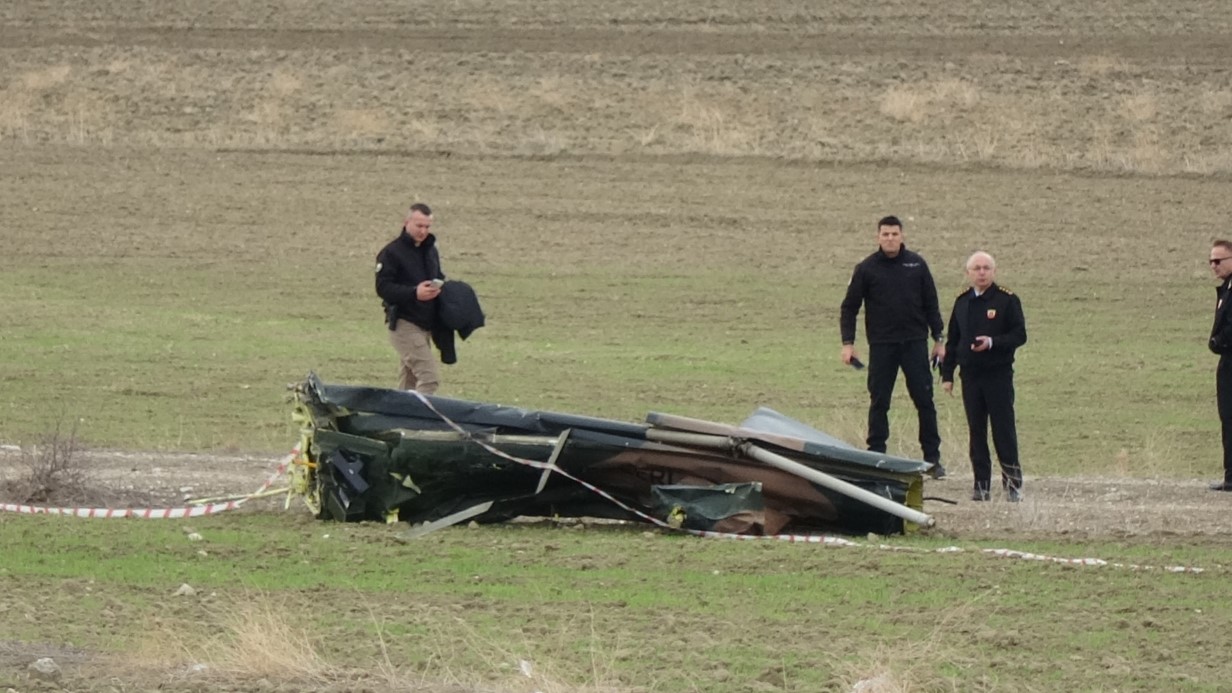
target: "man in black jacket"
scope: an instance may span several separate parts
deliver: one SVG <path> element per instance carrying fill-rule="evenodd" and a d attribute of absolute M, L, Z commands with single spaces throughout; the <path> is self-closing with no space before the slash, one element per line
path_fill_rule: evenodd
<path fill-rule="evenodd" d="M 1216 376 L 1218 412 L 1221 424 L 1224 476 L 1223 481 L 1210 485 L 1212 491 L 1232 491 L 1232 357 L 1232 310 L 1228 307 L 1232 294 L 1232 241 L 1217 240 L 1212 243 L 1209 262 L 1214 275 L 1220 282 L 1217 292 L 1217 301 L 1213 327 L 1209 341 L 1209 349 L 1220 356 Z"/>
<path fill-rule="evenodd" d="M 878 250 L 856 266 L 840 309 L 841 357 L 844 364 L 859 365 L 855 345 L 856 318 L 863 304 L 865 311 L 865 332 L 869 344 L 868 387 L 870 398 L 867 445 L 869 450 L 884 453 L 889 435 L 888 412 L 898 372 L 901 367 L 919 419 L 919 440 L 925 461 L 933 463 L 931 474 L 936 478 L 943 478 L 946 472 L 940 462 L 940 438 L 934 401 L 928 338 L 931 332 L 935 344 L 931 352 L 934 361 L 944 358 L 943 329 L 934 280 L 926 263 L 921 256 L 907 249 L 903 243 L 902 223 L 897 217 L 889 216 L 878 221 Z"/>
<path fill-rule="evenodd" d="M 433 219 L 431 209 L 425 204 L 417 203 L 410 206 L 398 237 L 385 246 L 377 256 L 376 273 L 376 292 L 383 301 L 392 344 L 399 355 L 401 366 L 398 388 L 406 390 L 414 389 L 423 394 L 434 394 L 439 386 L 438 367 L 432 348 L 432 334 L 439 322 L 437 300 L 444 279 L 435 237 L 430 231 Z"/>
<path fill-rule="evenodd" d="M 972 499 L 978 501 L 989 500 L 991 483 L 991 457 L 987 440 L 989 423 L 1008 501 L 1015 502 L 1022 500 L 1023 478 L 1019 460 L 1014 407 L 1013 365 L 1016 349 L 1027 341 L 1025 319 L 1019 298 L 1007 289 L 995 283 L 996 263 L 990 254 L 979 250 L 966 261 L 966 273 L 971 286 L 957 297 L 949 320 L 946 352 L 941 368 L 942 389 L 952 396 L 954 370 L 961 369 L 963 402 L 969 429 L 969 451 L 974 477 Z"/>

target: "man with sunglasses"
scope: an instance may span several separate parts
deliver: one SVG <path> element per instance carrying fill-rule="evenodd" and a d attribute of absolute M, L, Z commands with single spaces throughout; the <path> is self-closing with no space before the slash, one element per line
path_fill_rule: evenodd
<path fill-rule="evenodd" d="M 1232 491 L 1232 357 L 1232 311 L 1229 307 L 1230 290 L 1232 286 L 1232 240 L 1215 240 L 1212 245 L 1209 262 L 1213 274 L 1220 282 L 1217 291 L 1217 301 L 1213 327 L 1209 341 L 1209 349 L 1220 356 L 1216 372 L 1217 406 L 1221 424 L 1224 476 L 1223 480 L 1209 486 L 1213 491 Z"/>
<path fill-rule="evenodd" d="M 988 430 L 991 423 L 993 443 L 1001 469 L 1001 478 L 1008 502 L 1022 501 L 1023 477 L 1019 460 L 1014 405 L 1013 365 L 1016 350 L 1027 341 L 1025 319 L 1019 298 L 1007 289 L 995 283 L 996 263 L 992 256 L 978 250 L 966 261 L 966 272 L 970 287 L 957 296 L 949 321 L 945 354 L 941 367 L 942 390 L 952 396 L 955 369 L 961 370 L 963 403 L 969 430 L 969 452 L 974 478 L 972 501 L 990 500 L 991 480 L 991 456 L 988 444 Z"/>

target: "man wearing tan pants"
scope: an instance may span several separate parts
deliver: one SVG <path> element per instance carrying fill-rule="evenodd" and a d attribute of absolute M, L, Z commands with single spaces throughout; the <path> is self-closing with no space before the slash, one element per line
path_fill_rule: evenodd
<path fill-rule="evenodd" d="M 432 348 L 431 333 L 410 321 L 399 319 L 394 330 L 390 331 L 390 341 L 400 358 L 400 374 L 398 388 L 405 390 L 415 390 L 424 394 L 434 394 L 439 386 L 439 377 L 436 358 Z"/>
<path fill-rule="evenodd" d="M 400 375 L 398 387 L 405 390 L 415 390 L 424 394 L 435 394 L 439 385 L 438 368 L 432 341 L 432 332 L 439 322 L 437 301 L 444 278 L 434 235 L 430 232 L 433 219 L 431 209 L 423 203 L 414 203 L 409 209 L 399 236 L 384 247 L 377 257 L 376 272 L 376 292 L 383 300 L 391 343 L 400 356 Z"/>

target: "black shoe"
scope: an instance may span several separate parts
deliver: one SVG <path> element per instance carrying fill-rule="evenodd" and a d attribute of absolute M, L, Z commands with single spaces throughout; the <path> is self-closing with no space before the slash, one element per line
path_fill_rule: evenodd
<path fill-rule="evenodd" d="M 1210 485 L 1209 489 L 1213 491 L 1232 491 L 1232 481 L 1224 481 L 1222 482 L 1218 482 Z"/>
<path fill-rule="evenodd" d="M 970 500 L 979 502 L 982 501 L 990 501 L 990 495 L 989 491 L 982 489 L 974 489 Z"/>
<path fill-rule="evenodd" d="M 934 462 L 932 467 L 927 473 L 934 479 L 938 480 L 946 478 L 947 473 L 943 465 L 939 462 Z"/>

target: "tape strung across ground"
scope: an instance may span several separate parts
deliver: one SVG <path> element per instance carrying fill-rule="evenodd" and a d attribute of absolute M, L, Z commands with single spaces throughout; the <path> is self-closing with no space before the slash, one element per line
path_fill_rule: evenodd
<path fill-rule="evenodd" d="M 275 470 L 259 489 L 246 496 L 222 502 L 167 508 L 61 508 L 31 505 L 13 504 L 0 504 L 0 512 L 13 512 L 22 514 L 71 516 L 85 518 L 181 519 L 199 517 L 216 514 L 241 507 L 247 500 L 260 495 L 272 487 L 276 480 L 282 476 L 300 453 L 298 445 L 292 452 L 282 459 Z"/>
<path fill-rule="evenodd" d="M 774 540 L 792 543 L 813 543 L 837 547 L 869 548 L 889 551 L 919 553 L 964 553 L 969 550 L 955 546 L 951 546 L 934 549 L 865 543 L 827 535 L 767 535 L 763 536 L 728 534 L 715 532 L 691 531 L 690 533 L 709 538 L 716 538 L 742 540 Z M 1097 566 L 1146 571 L 1158 571 L 1174 573 L 1204 573 L 1204 568 L 1189 566 L 1155 566 L 1114 562 L 1096 558 L 1066 558 L 1002 548 L 983 548 L 977 550 L 982 554 L 999 557 L 1046 562 L 1077 566 Z"/>

